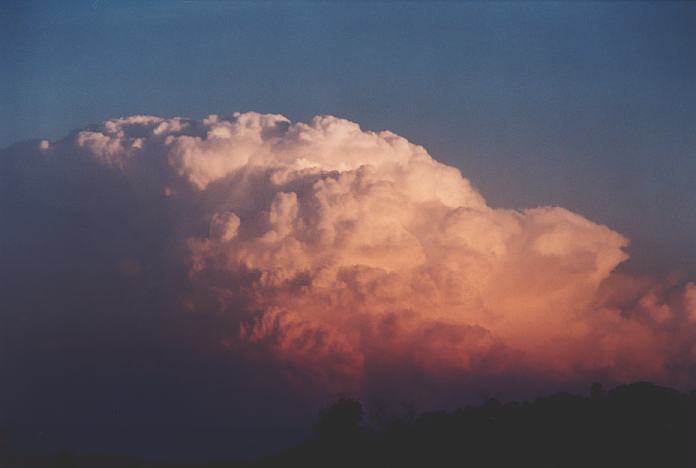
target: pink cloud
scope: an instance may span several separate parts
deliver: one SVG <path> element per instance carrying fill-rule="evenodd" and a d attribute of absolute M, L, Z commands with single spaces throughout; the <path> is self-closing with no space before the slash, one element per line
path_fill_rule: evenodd
<path fill-rule="evenodd" d="M 564 383 L 596 374 L 617 381 L 648 379 L 675 384 L 694 384 L 690 368 L 696 358 L 696 286 L 683 280 L 659 280 L 614 273 L 617 266 L 627 258 L 627 237 L 563 208 L 550 206 L 521 210 L 490 208 L 475 187 L 454 168 L 437 162 L 424 149 L 391 132 L 365 132 L 355 123 L 329 116 L 316 117 L 310 123 L 293 123 L 281 115 L 236 114 L 229 118 L 210 116 L 200 121 L 139 116 L 116 119 L 43 149 L 79 153 L 87 160 L 123 175 L 132 185 L 155 190 L 172 211 L 171 252 L 188 265 L 191 295 L 186 304 L 195 313 L 229 314 L 232 318 L 225 342 L 228 351 L 275 364 L 292 385 L 360 391 L 379 369 L 435 376 L 505 375 L 521 371 Z M 127 271 L 136 272 L 137 260 L 129 257 Z"/>

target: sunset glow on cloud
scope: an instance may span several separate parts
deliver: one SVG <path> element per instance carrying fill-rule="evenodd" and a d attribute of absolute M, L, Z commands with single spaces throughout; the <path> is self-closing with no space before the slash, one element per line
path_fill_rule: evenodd
<path fill-rule="evenodd" d="M 76 161 L 126 181 L 134 196 L 155 199 L 169 210 L 169 224 L 163 225 L 153 218 L 151 231 L 164 231 L 167 258 L 144 259 L 142 246 L 120 247 L 114 262 L 122 276 L 135 277 L 153 269 L 152 261 L 186 265 L 188 289 L 176 300 L 192 316 L 225 317 L 220 349 L 243 359 L 277 369 L 277 379 L 302 391 L 365 393 L 388 375 L 406 374 L 447 384 L 461 378 L 502 378 L 520 375 L 565 383 L 600 377 L 614 382 L 647 379 L 679 386 L 692 385 L 696 360 L 696 284 L 680 278 L 661 280 L 613 272 L 627 258 L 628 238 L 561 207 L 548 206 L 519 210 L 492 208 L 458 169 L 436 162 L 424 148 L 390 132 L 364 132 L 356 123 L 330 116 L 315 117 L 310 123 L 294 123 L 282 116 L 247 113 L 199 120 L 135 116 L 112 120 L 56 142 L 41 141 L 27 163 L 27 173 L 44 160 Z M 90 173 L 55 174 L 68 182 Z M 105 219 L 102 233 L 122 229 Z M 147 225 L 148 212 L 132 214 Z"/>

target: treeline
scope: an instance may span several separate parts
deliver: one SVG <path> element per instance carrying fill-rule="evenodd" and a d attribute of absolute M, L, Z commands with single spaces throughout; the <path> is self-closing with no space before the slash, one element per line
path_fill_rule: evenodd
<path fill-rule="evenodd" d="M 647 383 L 619 386 L 606 393 L 596 384 L 587 397 L 561 393 L 530 401 L 502 403 L 494 400 L 450 412 L 441 411 L 418 414 L 410 410 L 391 414 L 387 411 L 373 411 L 367 418 L 360 402 L 352 399 L 342 399 L 320 413 L 312 436 L 301 444 L 255 461 L 217 462 L 186 465 L 121 458 L 88 456 L 65 452 L 34 459 L 35 465 L 22 465 L 18 455 L 5 454 L 3 467 L 108 468 L 232 467 L 456 467 L 495 468 L 499 467 L 618 468 L 629 467 L 696 468 L 696 391 L 689 394 Z"/>
<path fill-rule="evenodd" d="M 688 394 L 646 383 L 618 386 L 605 394 L 599 385 L 593 386 L 589 397 L 561 393 L 527 402 L 501 403 L 493 399 L 477 407 L 469 407 L 448 413 L 443 411 L 393 417 L 370 427 L 363 424 L 362 407 L 358 401 L 342 400 L 322 412 L 315 428 L 316 436 L 303 444 L 264 460 L 261 466 L 422 467 L 593 467 L 689 467 L 696 468 L 696 393 Z"/>

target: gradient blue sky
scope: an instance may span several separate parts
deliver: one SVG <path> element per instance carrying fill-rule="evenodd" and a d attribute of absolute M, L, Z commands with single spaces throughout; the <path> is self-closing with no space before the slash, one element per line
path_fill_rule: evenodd
<path fill-rule="evenodd" d="M 696 3 L 676 2 L 519 3 L 397 2 L 229 2 L 209 1 L 135 2 L 98 1 L 26 3 L 0 8 L 0 148 L 28 138 L 60 138 L 71 130 L 112 117 L 140 113 L 198 118 L 208 114 L 250 110 L 283 114 L 294 120 L 305 120 L 316 114 L 331 114 L 351 119 L 372 130 L 389 129 L 425 146 L 435 158 L 461 168 L 492 205 L 518 208 L 550 204 L 565 206 L 618 230 L 633 239 L 631 269 L 644 272 L 696 271 Z"/>

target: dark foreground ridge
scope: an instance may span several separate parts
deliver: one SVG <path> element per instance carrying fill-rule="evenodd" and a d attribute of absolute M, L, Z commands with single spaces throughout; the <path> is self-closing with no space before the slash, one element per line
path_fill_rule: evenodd
<path fill-rule="evenodd" d="M 9 446 L 0 446 L 0 465 L 4 468 L 94 468 L 295 467 L 571 467 L 679 467 L 696 468 L 696 391 L 689 394 L 642 382 L 616 387 L 606 394 L 599 385 L 594 385 L 588 397 L 560 393 L 527 402 L 502 403 L 492 399 L 481 405 L 448 412 L 441 411 L 419 414 L 406 410 L 394 415 L 385 410 L 375 410 L 370 418 L 366 418 L 361 403 L 351 399 L 341 399 L 332 406 L 321 411 L 312 436 L 303 443 L 258 460 L 187 463 L 148 461 L 126 457 L 82 454 L 67 450 L 54 453 L 30 454 L 14 452 Z"/>

